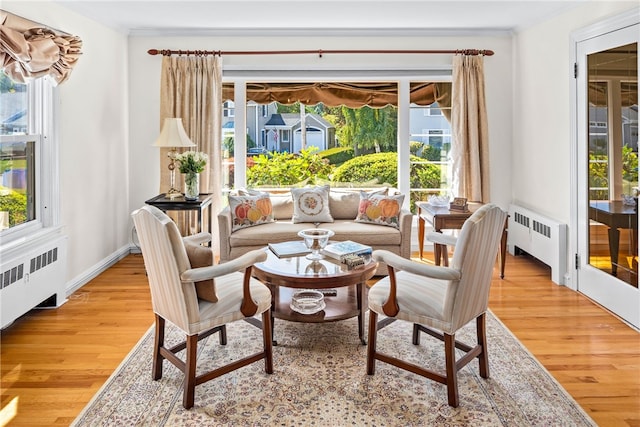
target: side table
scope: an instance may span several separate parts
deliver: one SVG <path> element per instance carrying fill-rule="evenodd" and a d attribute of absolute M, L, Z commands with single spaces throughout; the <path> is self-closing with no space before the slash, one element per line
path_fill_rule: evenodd
<path fill-rule="evenodd" d="M 208 229 L 205 231 L 212 232 L 212 206 L 213 194 L 200 194 L 197 200 L 193 201 L 185 200 L 183 197 L 171 199 L 167 198 L 165 193 L 164 193 L 145 201 L 145 203 L 156 207 L 164 212 L 171 211 L 197 211 L 197 227 L 198 231 L 204 231 L 202 225 L 203 212 L 208 208 Z"/>
<path fill-rule="evenodd" d="M 418 235 L 419 255 L 422 260 L 423 254 L 425 227 L 425 221 L 433 226 L 435 232 L 441 232 L 446 229 L 461 229 L 464 223 L 482 204 L 469 202 L 469 211 L 465 212 L 451 210 L 447 207 L 439 207 L 433 206 L 427 202 L 415 202 L 418 209 Z M 505 261 L 507 241 L 507 222 L 506 220 L 500 244 L 500 277 L 504 278 Z M 440 265 L 442 260 L 443 265 L 448 266 L 448 253 L 446 245 L 434 244 L 434 250 L 435 264 Z"/>

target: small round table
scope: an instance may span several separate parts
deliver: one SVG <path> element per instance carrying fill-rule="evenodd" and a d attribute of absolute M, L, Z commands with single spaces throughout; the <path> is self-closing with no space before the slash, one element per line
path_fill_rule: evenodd
<path fill-rule="evenodd" d="M 363 266 L 349 270 L 346 265 L 330 258 L 314 261 L 309 260 L 304 256 L 278 258 L 271 250 L 266 249 L 267 259 L 263 262 L 254 264 L 253 275 L 271 288 L 272 297 L 271 316 L 272 335 L 274 328 L 274 318 L 291 321 L 301 322 L 318 323 L 343 320 L 358 316 L 358 333 L 362 344 L 367 344 L 364 335 L 364 316 L 366 309 L 364 302 L 366 298 L 366 281 L 373 276 L 377 268 L 377 262 L 370 261 Z M 301 314 L 294 311 L 290 308 L 291 299 L 295 291 L 300 289 L 315 289 L 325 293 L 325 299 L 326 307 L 320 312 L 313 314 Z M 329 291 L 335 290 L 335 295 Z M 274 338 L 274 345 L 278 344 Z"/>

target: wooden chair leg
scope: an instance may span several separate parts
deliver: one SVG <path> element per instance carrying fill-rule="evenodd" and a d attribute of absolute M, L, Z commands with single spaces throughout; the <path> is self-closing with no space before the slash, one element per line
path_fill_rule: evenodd
<path fill-rule="evenodd" d="M 377 320 L 378 316 L 377 313 L 370 309 L 369 322 L 368 338 L 367 357 L 367 374 L 372 375 L 375 373 L 375 357 L 376 351 L 377 325 Z"/>
<path fill-rule="evenodd" d="M 220 345 L 226 345 L 227 343 L 227 334 L 226 325 L 222 325 L 220 328 L 219 335 L 219 341 Z"/>
<path fill-rule="evenodd" d="M 481 348 L 481 352 L 478 356 L 479 362 L 479 370 L 481 378 L 489 378 L 489 371 L 488 352 L 486 336 L 486 312 L 476 318 L 477 340 L 478 344 Z"/>
<path fill-rule="evenodd" d="M 162 378 L 163 364 L 164 359 L 160 351 L 160 347 L 164 346 L 165 323 L 165 319 L 156 314 L 155 317 L 155 329 L 154 348 L 153 355 L 152 372 L 152 376 L 153 380 L 158 380 Z"/>
<path fill-rule="evenodd" d="M 265 372 L 269 374 L 273 374 L 273 346 L 271 322 L 271 314 L 270 310 L 266 310 L 266 311 L 262 313 L 262 322 L 263 340 L 263 344 L 265 356 Z"/>
<path fill-rule="evenodd" d="M 413 323 L 413 328 L 412 341 L 414 345 L 419 345 L 420 343 L 420 330 L 418 324 Z"/>
<path fill-rule="evenodd" d="M 196 381 L 196 365 L 197 351 L 198 335 L 188 335 L 186 342 L 186 351 L 184 391 L 183 396 L 183 406 L 185 409 L 189 409 L 194 406 L 194 401 Z"/>
<path fill-rule="evenodd" d="M 448 404 L 453 407 L 458 407 L 459 401 L 458 397 L 457 372 L 455 354 L 455 335 L 444 334 L 445 353 L 446 371 L 446 380 L 448 396 Z"/>

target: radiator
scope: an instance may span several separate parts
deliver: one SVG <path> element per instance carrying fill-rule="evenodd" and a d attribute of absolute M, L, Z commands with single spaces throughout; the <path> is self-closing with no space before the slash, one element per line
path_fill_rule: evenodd
<path fill-rule="evenodd" d="M 551 280 L 558 284 L 564 284 L 564 279 L 567 263 L 567 225 L 548 218 L 520 206 L 510 204 L 508 227 L 508 242 L 509 252 L 513 255 L 517 255 L 520 250 L 530 254 L 552 268 Z"/>
<path fill-rule="evenodd" d="M 6 256 L 4 253 L 0 265 L 0 322 L 3 329 L 16 319 L 35 307 L 58 307 L 66 301 L 66 253 L 67 237 L 62 235 L 55 235 L 43 240 L 21 246 L 19 251 L 13 250 L 17 254 Z"/>

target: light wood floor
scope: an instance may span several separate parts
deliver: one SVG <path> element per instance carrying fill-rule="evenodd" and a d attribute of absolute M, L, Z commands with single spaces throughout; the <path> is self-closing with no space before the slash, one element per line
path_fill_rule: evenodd
<path fill-rule="evenodd" d="M 0 425 L 25 426 L 69 425 L 149 327 L 153 319 L 141 255 L 130 255 L 75 293 L 66 304 L 56 310 L 33 310 L 3 331 L 1 337 L 1 399 Z M 527 256 L 509 257 L 504 281 L 495 274 L 490 299 L 490 308 L 553 375 L 600 426 L 640 426 L 640 334 L 581 295 L 551 283 L 549 268 Z"/>

